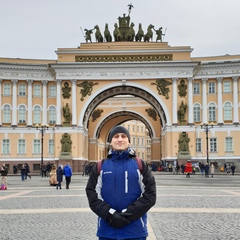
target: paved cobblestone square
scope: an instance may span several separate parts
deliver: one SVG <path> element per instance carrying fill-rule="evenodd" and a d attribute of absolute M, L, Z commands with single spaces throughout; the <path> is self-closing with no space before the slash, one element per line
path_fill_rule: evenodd
<path fill-rule="evenodd" d="M 222 174 L 216 175 L 212 178 L 206 178 L 198 174 L 186 179 L 184 175 L 175 175 L 160 173 L 154 173 L 157 184 L 157 204 L 149 211 L 149 235 L 148 240 L 199 240 L 203 239 L 230 240 L 240 239 L 240 175 L 228 176 Z M 10 240 L 23 239 L 30 240 L 51 239 L 71 239 L 92 240 L 97 239 L 96 232 L 97 217 L 89 208 L 85 192 L 85 188 L 88 177 L 78 175 L 74 175 L 69 189 L 56 190 L 55 186 L 49 186 L 48 178 L 42 178 L 39 176 L 35 176 L 23 182 L 20 180 L 20 176 L 8 176 L 8 190 L 4 191 L 0 191 L 0 212 L 1 240 Z"/>

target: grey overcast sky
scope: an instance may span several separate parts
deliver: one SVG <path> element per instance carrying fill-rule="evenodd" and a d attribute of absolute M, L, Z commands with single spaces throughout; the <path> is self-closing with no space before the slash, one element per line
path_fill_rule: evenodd
<path fill-rule="evenodd" d="M 85 41 L 80 27 L 90 29 L 98 24 L 103 35 L 105 23 L 108 23 L 111 34 L 113 31 L 113 26 L 118 20 L 116 19 L 124 13 L 128 14 L 128 4 L 132 3 L 134 7 L 131 11 L 131 22 L 135 22 L 135 31 L 137 32 L 138 24 L 141 23 L 145 32 L 149 24 L 153 24 L 156 29 L 163 26 L 163 30 L 167 29 L 164 39 L 171 46 L 190 46 L 194 49 L 192 53 L 192 57 L 224 55 L 227 54 L 233 55 L 240 54 L 240 0 L 132 0 L 0 0 L 0 57 L 19 58 L 48 59 L 57 59 L 55 51 L 58 48 L 75 48 Z M 94 33 L 91 38 L 95 41 Z M 154 34 L 153 41 L 157 40 Z"/>

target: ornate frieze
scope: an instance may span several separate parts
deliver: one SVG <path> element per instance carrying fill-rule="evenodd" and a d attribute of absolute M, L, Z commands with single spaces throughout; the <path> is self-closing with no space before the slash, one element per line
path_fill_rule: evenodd
<path fill-rule="evenodd" d="M 104 56 L 100 56 L 96 55 L 96 56 L 91 55 L 85 56 L 75 56 L 75 61 L 78 62 L 132 62 L 159 61 L 172 61 L 173 59 L 173 55 L 171 54 L 162 54 L 160 55 L 122 55 Z"/>

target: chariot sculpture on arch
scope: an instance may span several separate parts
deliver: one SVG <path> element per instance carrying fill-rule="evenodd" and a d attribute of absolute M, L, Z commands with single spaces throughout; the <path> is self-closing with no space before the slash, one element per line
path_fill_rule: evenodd
<path fill-rule="evenodd" d="M 130 15 L 131 11 L 134 7 L 132 3 L 131 3 L 127 5 L 128 9 L 128 15 L 124 12 L 123 15 L 118 17 L 118 22 L 114 23 L 113 37 L 115 42 L 124 41 L 132 41 L 141 42 L 142 40 L 145 42 L 149 42 L 153 40 L 153 34 L 155 31 L 156 35 L 156 42 L 160 41 L 161 42 L 163 41 L 162 36 L 164 36 L 166 32 L 166 31 L 163 34 L 162 27 L 161 27 L 157 30 L 154 29 L 154 25 L 153 24 L 149 24 L 146 31 L 145 35 L 140 22 L 138 25 L 138 30 L 136 34 L 135 33 L 134 26 L 135 26 L 134 22 L 130 22 Z M 101 33 L 99 25 L 96 24 L 93 29 L 84 29 L 85 33 L 85 35 L 83 32 L 83 34 L 87 44 L 89 42 L 92 43 L 92 40 L 91 35 L 92 35 L 94 30 L 95 30 L 95 34 L 96 42 L 112 42 L 112 36 L 110 32 L 108 23 L 105 24 L 104 34 Z"/>

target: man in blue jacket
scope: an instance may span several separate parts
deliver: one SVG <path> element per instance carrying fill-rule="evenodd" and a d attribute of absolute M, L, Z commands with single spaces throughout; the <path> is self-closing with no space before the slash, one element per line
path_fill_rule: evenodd
<path fill-rule="evenodd" d="M 136 157 L 135 151 L 129 148 L 130 140 L 130 135 L 128 130 L 121 126 L 115 126 L 111 131 L 109 137 L 111 148 L 106 159 L 102 162 L 100 170 L 97 163 L 93 168 L 86 187 L 86 192 L 91 210 L 98 215 L 98 226 L 97 235 L 100 240 L 111 240 L 115 239 L 128 240 L 145 240 L 148 235 L 147 226 L 147 211 L 156 203 L 156 185 L 155 180 L 147 164 L 142 160 L 139 161 Z"/>
<path fill-rule="evenodd" d="M 64 176 L 65 174 L 66 185 L 66 189 L 69 189 L 70 181 L 71 183 L 72 170 L 68 162 L 64 167 L 63 172 Z"/>

